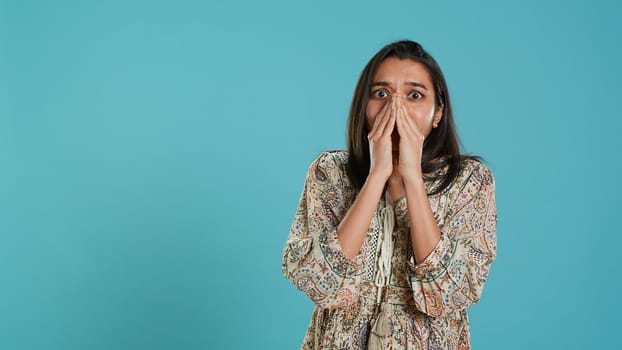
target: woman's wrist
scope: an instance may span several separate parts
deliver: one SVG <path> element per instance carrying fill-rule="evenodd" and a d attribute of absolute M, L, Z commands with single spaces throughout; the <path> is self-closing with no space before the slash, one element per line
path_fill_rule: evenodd
<path fill-rule="evenodd" d="M 366 182 L 378 184 L 381 184 L 384 188 L 384 186 L 387 182 L 390 176 L 390 173 L 389 176 L 376 171 L 371 171 L 368 176 Z"/>
<path fill-rule="evenodd" d="M 425 183 L 423 179 L 423 177 L 412 177 L 408 179 L 404 178 L 404 185 L 405 191 L 407 194 L 418 195 L 419 193 L 424 194 L 427 196 L 426 192 Z"/>

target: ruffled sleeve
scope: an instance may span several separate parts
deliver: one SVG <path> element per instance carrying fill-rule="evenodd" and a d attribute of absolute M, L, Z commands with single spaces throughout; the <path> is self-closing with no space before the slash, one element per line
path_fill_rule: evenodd
<path fill-rule="evenodd" d="M 425 260 L 416 265 L 412 256 L 409 262 L 409 276 L 417 309 L 431 316 L 442 316 L 477 303 L 481 296 L 492 263 L 496 257 L 496 227 L 497 221 L 495 199 L 495 182 L 492 172 L 483 164 L 477 161 L 469 161 L 463 171 L 468 171 L 461 178 L 467 180 L 457 180 L 450 192 L 452 200 L 449 204 L 444 222 L 441 226 L 441 239 Z"/>
<path fill-rule="evenodd" d="M 283 251 L 282 262 L 282 274 L 302 291 L 317 305 L 327 308 L 346 308 L 356 304 L 356 285 L 362 271 L 364 260 L 362 254 L 350 259 L 344 254 L 337 237 L 337 227 L 345 214 L 345 204 L 343 188 L 343 175 L 333 152 L 322 152 L 309 167 L 297 210 Z"/>

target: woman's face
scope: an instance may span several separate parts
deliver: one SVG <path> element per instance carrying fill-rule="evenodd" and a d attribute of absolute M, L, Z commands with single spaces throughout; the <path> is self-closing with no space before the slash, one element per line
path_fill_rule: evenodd
<path fill-rule="evenodd" d="M 372 128 L 374 122 L 383 106 L 397 96 L 402 97 L 403 105 L 407 113 L 407 117 L 411 119 L 422 134 L 427 137 L 431 131 L 434 121 L 439 121 L 442 116 L 442 108 L 435 108 L 435 95 L 432 81 L 424 65 L 411 59 L 400 59 L 396 57 L 389 57 L 379 65 L 371 84 L 370 97 L 366 109 L 368 131 Z M 399 150 L 399 134 L 396 125 L 392 133 L 393 149 L 394 153 Z"/>

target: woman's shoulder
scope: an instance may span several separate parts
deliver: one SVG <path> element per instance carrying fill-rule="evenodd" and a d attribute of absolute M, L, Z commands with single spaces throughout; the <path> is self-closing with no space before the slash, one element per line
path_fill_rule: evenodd
<path fill-rule="evenodd" d="M 326 150 L 317 155 L 312 162 L 309 170 L 310 174 L 314 174 L 318 180 L 325 180 L 334 177 L 340 179 L 342 179 L 345 173 L 347 160 L 348 160 L 348 152 L 345 150 Z"/>
<path fill-rule="evenodd" d="M 474 176 L 479 180 L 483 182 L 494 182 L 494 177 L 492 171 L 481 159 L 474 157 L 465 157 L 461 162 L 461 168 L 472 177 Z"/>
<path fill-rule="evenodd" d="M 463 189 L 469 185 L 477 187 L 492 185 L 494 186 L 494 176 L 490 168 L 478 157 L 464 156 L 461 160 L 459 166 L 459 171 L 455 182 Z"/>
<path fill-rule="evenodd" d="M 339 167 L 343 167 L 347 163 L 348 157 L 348 152 L 345 150 L 324 150 L 314 159 L 313 164 L 314 164 L 323 168 Z"/>

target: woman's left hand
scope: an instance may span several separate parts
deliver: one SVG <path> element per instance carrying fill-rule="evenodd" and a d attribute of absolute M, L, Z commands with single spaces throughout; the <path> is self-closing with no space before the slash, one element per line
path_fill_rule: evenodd
<path fill-rule="evenodd" d="M 403 103 L 402 99 L 398 99 L 397 104 L 396 126 L 400 136 L 399 145 L 399 155 L 398 170 L 403 180 L 421 180 L 423 176 L 421 166 L 422 153 L 425 137 L 416 124 L 415 121 L 408 117 L 406 108 Z"/>

